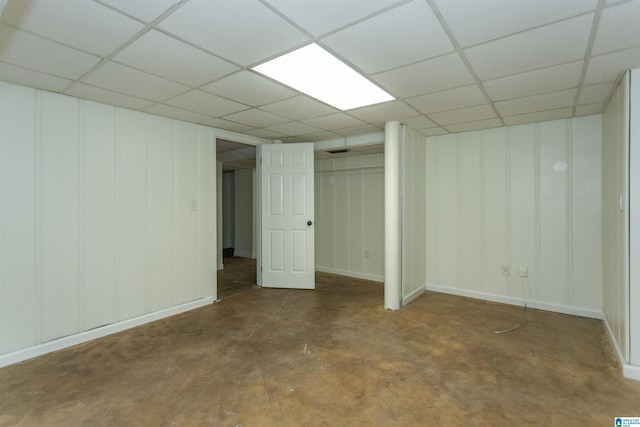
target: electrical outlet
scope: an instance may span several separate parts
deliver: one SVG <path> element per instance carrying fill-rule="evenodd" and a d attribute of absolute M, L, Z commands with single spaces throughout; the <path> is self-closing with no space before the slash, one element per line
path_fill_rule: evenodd
<path fill-rule="evenodd" d="M 501 268 L 502 275 L 509 276 L 510 274 L 510 267 L 507 265 L 502 265 Z"/>
<path fill-rule="evenodd" d="M 523 277 L 524 278 L 528 276 L 527 266 L 520 266 L 519 269 L 519 277 Z"/>
<path fill-rule="evenodd" d="M 370 251 L 367 249 L 365 249 L 364 254 L 365 258 L 370 258 Z"/>

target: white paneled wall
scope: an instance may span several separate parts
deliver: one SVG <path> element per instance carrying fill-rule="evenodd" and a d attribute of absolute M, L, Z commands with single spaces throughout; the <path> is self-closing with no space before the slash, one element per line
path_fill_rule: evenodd
<path fill-rule="evenodd" d="M 629 127 L 628 117 L 628 75 L 626 75 L 605 110 L 603 117 L 603 152 L 602 158 L 603 186 L 602 190 L 603 220 L 603 240 L 604 316 L 605 322 L 613 339 L 619 358 L 624 362 L 629 362 L 629 292 L 626 259 L 628 229 L 627 204 L 626 196 L 627 192 L 628 131 Z M 622 206 L 618 205 L 622 196 Z"/>
<path fill-rule="evenodd" d="M 213 129 L 0 82 L 0 365 L 59 348 L 65 344 L 46 347 L 47 343 L 64 341 L 70 344 L 87 339 L 87 334 L 77 334 L 102 326 L 105 334 L 145 320 L 134 321 L 126 319 L 153 319 L 211 302 L 215 299 L 215 158 Z"/>
<path fill-rule="evenodd" d="M 594 317 L 601 317 L 602 302 L 601 221 L 600 197 L 601 181 L 601 116 L 585 117 L 441 136 L 427 138 L 426 169 L 427 287 L 435 290 L 511 303 L 520 303 L 525 299 L 534 307 Z M 527 277 L 519 277 L 519 267 L 527 267 Z M 507 266 L 511 274 L 503 275 L 501 266 Z"/>
<path fill-rule="evenodd" d="M 403 173 L 402 182 L 403 224 L 402 255 L 402 292 L 403 304 L 407 304 L 411 300 L 419 295 L 425 289 L 426 279 L 425 261 L 426 257 L 426 211 L 427 207 L 426 198 L 426 138 L 415 131 L 403 126 L 401 139 L 402 161 L 402 169 Z"/>
<path fill-rule="evenodd" d="M 319 160 L 315 162 L 315 214 L 316 270 L 379 281 L 384 281 L 384 154 L 370 154 L 344 158 Z"/>
<path fill-rule="evenodd" d="M 240 169 L 234 171 L 234 256 L 246 258 L 256 258 L 255 241 L 255 169 Z"/>

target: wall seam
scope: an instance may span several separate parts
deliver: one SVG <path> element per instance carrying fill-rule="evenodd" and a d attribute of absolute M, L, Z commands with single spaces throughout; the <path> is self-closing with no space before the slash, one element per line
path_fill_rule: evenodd
<path fill-rule="evenodd" d="M 485 224 L 486 218 L 485 213 L 486 203 L 485 160 L 485 152 L 486 130 L 483 130 L 480 135 L 479 155 L 480 193 L 481 197 L 479 199 L 480 204 L 479 208 L 480 240 L 480 258 L 479 262 L 480 266 L 480 284 L 482 289 L 485 289 L 487 271 L 486 270 L 486 228 Z"/>
<path fill-rule="evenodd" d="M 511 127 L 505 127 L 506 136 L 505 141 L 506 145 L 505 156 L 505 173 L 506 171 L 505 194 L 506 197 L 505 204 L 507 211 L 505 216 L 506 218 L 506 261 L 508 266 L 509 264 L 511 274 L 506 277 L 507 285 L 506 294 L 512 296 L 514 295 L 514 274 L 518 273 L 515 271 L 511 271 L 511 269 L 516 270 L 513 257 L 512 236 L 512 226 L 513 222 L 512 217 L 512 181 L 512 153 L 511 146 L 512 140 Z"/>
<path fill-rule="evenodd" d="M 570 164 L 566 173 L 566 205 L 567 209 L 566 214 L 567 228 L 566 244 L 567 268 L 567 296 L 569 305 L 574 306 L 574 292 L 573 255 L 574 255 L 573 248 L 574 225 L 573 218 L 573 174 L 574 170 L 573 141 L 573 123 L 572 119 L 566 119 L 565 154 L 566 163 Z"/>
<path fill-rule="evenodd" d="M 455 266 L 456 272 L 456 287 L 461 289 L 461 276 L 460 272 L 461 262 L 461 172 L 460 168 L 461 162 L 461 149 L 460 132 L 456 136 L 456 196 L 457 200 L 456 213 L 456 262 Z"/>
<path fill-rule="evenodd" d="M 541 268 L 541 214 L 540 209 L 541 205 L 540 200 L 540 132 L 539 125 L 537 122 L 534 126 L 534 180 L 535 206 L 534 210 L 535 222 L 535 278 L 534 284 L 535 288 L 533 293 L 532 291 L 530 297 L 540 300 Z"/>
<path fill-rule="evenodd" d="M 78 118 L 79 122 L 78 131 L 78 171 L 79 175 L 78 186 L 79 217 L 78 232 L 78 296 L 79 306 L 77 307 L 78 313 L 78 328 L 77 332 L 85 330 L 85 319 L 83 307 L 85 306 L 85 298 L 84 263 L 85 257 L 84 250 L 85 246 L 84 241 L 84 173 L 84 138 L 85 134 L 84 130 L 84 102 L 81 100 L 77 100 L 78 106 Z"/>
<path fill-rule="evenodd" d="M 34 133 L 36 137 L 37 153 L 36 157 L 37 165 L 36 169 L 37 177 L 37 231 L 36 233 L 38 242 L 36 251 L 37 253 L 37 294 L 38 301 L 37 308 L 37 321 L 38 329 L 37 342 L 42 344 L 44 335 L 44 318 L 43 314 L 44 308 L 44 262 L 43 255 L 44 247 L 43 224 L 43 172 L 42 143 L 42 118 L 43 110 L 42 92 L 35 90 L 36 103 L 35 107 L 36 113 L 34 119 Z"/>
<path fill-rule="evenodd" d="M 119 257 L 120 253 L 119 248 L 120 241 L 119 237 L 120 225 L 120 193 L 119 189 L 120 183 L 119 175 L 120 167 L 120 109 L 116 107 L 115 122 L 115 138 L 116 138 L 114 146 L 115 152 L 115 226 L 115 255 L 114 259 L 115 265 L 115 290 L 114 294 L 115 302 L 115 312 L 116 320 L 120 320 L 122 316 L 122 311 L 120 305 L 120 288 L 121 284 L 120 275 L 120 262 Z"/>

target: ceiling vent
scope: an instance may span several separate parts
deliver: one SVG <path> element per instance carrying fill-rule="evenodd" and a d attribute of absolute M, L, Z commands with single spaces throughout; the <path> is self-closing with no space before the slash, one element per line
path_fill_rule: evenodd
<path fill-rule="evenodd" d="M 327 153 L 332 154 L 336 154 L 347 153 L 351 151 L 352 150 L 346 149 L 336 149 L 334 150 L 328 150 Z"/>

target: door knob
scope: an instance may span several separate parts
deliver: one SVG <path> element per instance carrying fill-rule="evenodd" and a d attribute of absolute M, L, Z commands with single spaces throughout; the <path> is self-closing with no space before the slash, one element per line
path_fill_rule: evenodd
<path fill-rule="evenodd" d="M 307 225 L 310 226 L 312 225 L 312 221 L 310 219 L 308 222 L 307 220 Z"/>

